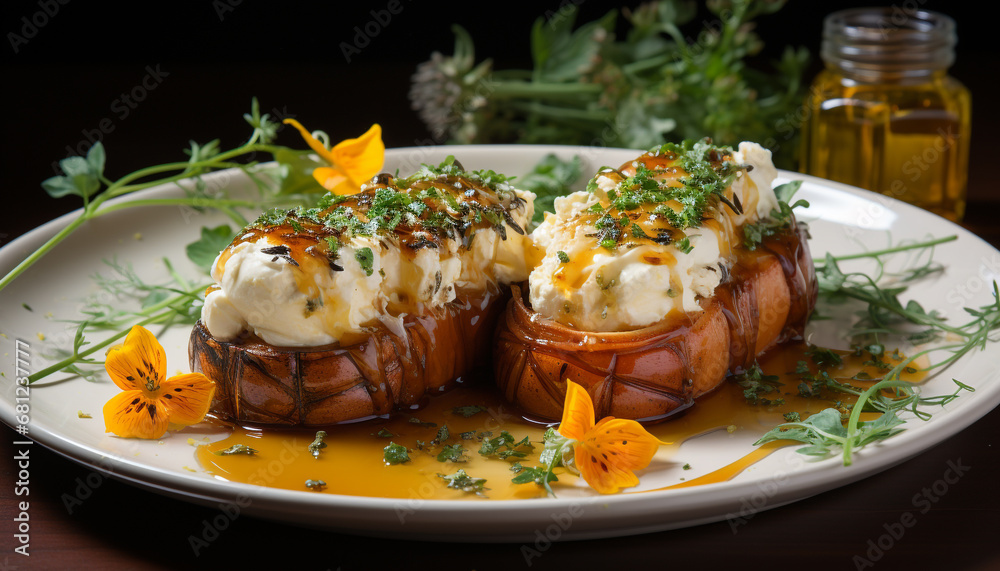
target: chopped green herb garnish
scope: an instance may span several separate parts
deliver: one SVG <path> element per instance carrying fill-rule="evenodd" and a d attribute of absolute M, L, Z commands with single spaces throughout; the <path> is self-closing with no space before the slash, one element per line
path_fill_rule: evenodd
<path fill-rule="evenodd" d="M 824 385 L 824 383 L 814 380 L 810 382 L 801 382 L 797 387 L 799 396 L 806 398 L 813 398 L 818 397 L 822 394 L 821 390 Z"/>
<path fill-rule="evenodd" d="M 316 433 L 314 441 L 308 446 L 308 450 L 313 457 L 318 459 L 321 449 L 328 447 L 324 440 L 327 435 L 325 431 L 320 430 Z"/>
<path fill-rule="evenodd" d="M 558 477 L 545 466 L 537 467 L 524 467 L 511 481 L 516 484 L 535 483 L 542 486 L 547 487 L 550 482 L 558 481 Z"/>
<path fill-rule="evenodd" d="M 436 457 L 439 462 L 453 462 L 458 463 L 467 461 L 467 457 L 465 456 L 466 450 L 458 443 L 450 445 L 445 445 Z"/>
<path fill-rule="evenodd" d="M 557 252 L 557 256 L 561 264 L 562 263 L 569 263 L 570 259 L 567 253 L 561 250 Z"/>
<path fill-rule="evenodd" d="M 554 428 L 549 427 L 543 437 L 544 447 L 539 456 L 540 467 L 525 467 L 512 479 L 512 483 L 521 484 L 533 482 L 543 487 L 549 496 L 556 496 L 549 483 L 559 480 L 553 471 L 557 467 L 562 466 L 562 457 L 565 447 L 569 445 L 570 441 L 557 432 Z"/>
<path fill-rule="evenodd" d="M 438 443 L 444 442 L 450 438 L 450 430 L 446 424 L 440 427 L 434 440 Z"/>
<path fill-rule="evenodd" d="M 530 442 L 527 436 L 518 441 L 504 429 L 500 435 L 494 438 L 484 440 L 479 451 L 479 454 L 486 457 L 494 456 L 500 459 L 505 459 L 514 457 L 519 458 L 527 457 L 527 452 L 533 449 L 533 445 Z"/>
<path fill-rule="evenodd" d="M 595 281 L 599 287 L 602 291 L 606 291 L 616 285 L 617 280 L 613 278 L 609 280 L 605 280 L 602 270 L 598 270 L 595 276 Z"/>
<path fill-rule="evenodd" d="M 323 306 L 323 302 L 322 297 L 306 299 L 306 304 L 305 311 L 307 315 L 315 311 L 319 308 Z"/>
<path fill-rule="evenodd" d="M 614 169 L 602 170 L 588 186 L 596 191 L 596 177 L 616 175 L 621 178 L 615 188 L 607 193 L 609 203 L 607 209 L 596 203 L 588 211 L 598 216 L 593 226 L 598 230 L 594 236 L 601 247 L 612 251 L 629 238 L 653 241 L 664 245 L 673 241 L 671 227 L 674 231 L 700 227 L 710 209 L 717 208 L 720 202 L 741 213 L 740 205 L 731 203 L 724 194 L 738 174 L 747 168 L 730 160 L 732 150 L 726 147 L 718 147 L 704 141 L 686 141 L 680 144 L 669 143 L 650 151 L 654 156 L 669 155 L 675 157 L 674 163 L 684 171 L 684 175 L 678 179 L 680 186 L 657 180 L 660 171 L 649 169 L 643 162 L 635 161 L 635 174 L 626 178 Z M 655 218 L 661 219 L 669 226 L 655 230 L 655 236 L 651 236 L 635 220 L 642 211 L 649 212 Z"/>
<path fill-rule="evenodd" d="M 399 444 L 392 442 L 384 448 L 384 461 L 388 464 L 392 465 L 404 463 L 410 460 L 407 448 Z"/>
<path fill-rule="evenodd" d="M 374 256 L 372 250 L 367 247 L 356 250 L 355 254 L 355 258 L 358 262 L 364 272 L 370 277 L 373 273 Z"/>
<path fill-rule="evenodd" d="M 382 438 L 391 438 L 395 435 L 392 433 L 387 429 L 383 427 L 376 434 L 375 432 L 375 436 Z"/>
<path fill-rule="evenodd" d="M 799 207 L 808 207 L 809 203 L 804 200 L 800 200 L 790 205 L 789 202 L 802 183 L 801 179 L 775 187 L 774 191 L 778 199 L 778 209 L 771 211 L 768 217 L 744 226 L 744 246 L 751 251 L 755 250 L 765 238 L 778 234 L 791 226 L 793 209 Z"/>
<path fill-rule="evenodd" d="M 314 491 L 319 491 L 323 490 L 326 486 L 326 482 L 322 480 L 307 479 L 305 482 L 306 489 L 307 488 Z"/>
<path fill-rule="evenodd" d="M 214 453 L 217 455 L 223 456 L 230 455 L 237 455 L 241 454 L 246 455 L 255 455 L 259 452 L 255 449 L 243 444 L 236 444 L 226 449 Z"/>
<path fill-rule="evenodd" d="M 476 478 L 469 475 L 462 469 L 451 475 L 438 474 L 438 476 L 447 481 L 447 487 L 460 490 L 469 493 L 481 493 L 484 489 L 485 479 L 481 478 Z"/>
<path fill-rule="evenodd" d="M 736 381 L 744 390 L 744 398 L 751 404 L 770 404 L 770 401 L 762 402 L 761 395 L 778 391 L 782 383 L 779 382 L 779 377 L 774 375 L 765 375 L 756 361 L 752 366 L 743 372 L 733 377 Z"/>
<path fill-rule="evenodd" d="M 456 407 L 452 409 L 452 413 L 456 415 L 468 418 L 481 412 L 488 410 L 487 407 L 480 405 L 469 405 L 467 406 L 462 406 Z"/>
<path fill-rule="evenodd" d="M 843 363 L 841 356 L 831 349 L 814 346 L 810 346 L 804 354 L 808 355 L 815 364 L 821 367 L 834 367 L 839 366 Z"/>
<path fill-rule="evenodd" d="M 690 243 L 690 236 L 685 236 L 684 238 L 676 242 L 675 247 L 680 251 L 685 254 L 689 254 L 693 249 L 693 247 Z"/>

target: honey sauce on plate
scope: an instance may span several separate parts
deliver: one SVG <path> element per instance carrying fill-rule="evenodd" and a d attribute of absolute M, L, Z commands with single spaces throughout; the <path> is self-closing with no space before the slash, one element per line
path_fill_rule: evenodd
<path fill-rule="evenodd" d="M 308 447 L 315 441 L 317 430 L 235 427 L 228 438 L 197 447 L 196 456 L 203 469 L 219 479 L 276 488 L 358 496 L 412 499 L 446 499 L 493 500 L 538 498 L 546 494 L 539 485 L 511 483 L 519 466 L 538 467 L 546 425 L 525 420 L 488 381 L 477 384 L 467 382 L 430 399 L 423 409 L 397 413 L 388 418 L 325 427 L 324 446 L 314 455 Z M 685 464 L 685 447 L 698 445 L 698 438 L 717 431 L 747 432 L 757 437 L 785 421 L 785 413 L 797 412 L 803 420 L 826 408 L 847 406 L 855 400 L 852 394 L 837 392 L 805 397 L 798 390 L 803 374 L 816 374 L 819 369 L 806 355 L 805 344 L 786 344 L 764 354 L 759 361 L 762 370 L 782 383 L 777 391 L 761 395 L 757 404 L 749 404 L 737 382 L 728 381 L 683 414 L 647 428 L 659 439 L 672 444 L 660 448 L 653 465 L 638 476 L 661 470 L 676 472 L 676 483 L 658 490 L 727 481 L 775 450 L 794 442 L 778 441 L 751 449 L 725 466 L 689 479 Z M 881 373 L 869 355 L 860 356 L 848 351 L 836 351 L 843 363 L 823 368 L 830 376 L 864 390 L 875 381 L 848 380 L 854 378 L 877 378 Z M 516 444 L 526 437 L 532 445 L 512 448 L 519 453 L 503 459 L 479 454 L 484 441 L 499 437 L 506 430 Z M 471 477 L 486 479 L 482 492 L 475 493 L 449 487 L 445 477 L 462 469 Z M 552 483 L 555 494 L 583 489 L 586 484 L 564 468 L 555 469 L 560 481 Z M 405 446 L 409 460 L 391 465 L 385 458 L 385 448 L 391 444 Z M 902 375 L 905 381 L 917 383 L 924 377 L 919 362 Z M 238 443 L 254 449 L 257 453 L 219 455 Z M 899 362 L 901 356 L 886 354 L 882 359 L 891 366 Z M 810 373 L 802 373 L 803 362 L 808 364 Z M 874 417 L 867 412 L 862 419 Z"/>

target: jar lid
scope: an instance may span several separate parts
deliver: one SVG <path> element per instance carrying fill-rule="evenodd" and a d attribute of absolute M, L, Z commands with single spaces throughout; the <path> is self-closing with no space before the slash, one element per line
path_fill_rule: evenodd
<path fill-rule="evenodd" d="M 957 42 L 954 20 L 947 15 L 925 10 L 904 11 L 898 7 L 849 9 L 835 12 L 825 18 L 821 56 L 827 64 L 836 66 L 846 75 L 860 81 L 878 81 L 888 79 L 903 79 L 922 78 L 940 70 L 946 69 L 954 62 L 954 47 Z"/>

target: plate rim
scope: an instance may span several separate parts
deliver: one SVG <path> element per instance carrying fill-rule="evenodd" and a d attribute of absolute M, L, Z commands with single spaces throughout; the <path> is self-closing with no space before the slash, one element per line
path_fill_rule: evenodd
<path fill-rule="evenodd" d="M 169 472 L 128 458 L 110 455 L 49 428 L 32 426 L 31 439 L 70 460 L 145 489 L 202 503 L 218 502 L 248 496 L 295 508 L 336 507 L 353 511 L 395 512 L 406 499 L 314 493 L 280 489 Z M 795 496 L 764 509 L 803 499 L 802 491 L 820 487 L 819 493 L 849 484 L 903 462 L 955 435 L 984 416 L 1000 404 L 1000 387 L 991 392 L 993 399 L 973 398 L 962 415 L 949 415 L 945 429 L 918 434 L 922 443 L 912 445 L 913 431 L 904 432 L 890 441 L 857 453 L 853 466 L 842 466 L 837 456 L 807 463 L 807 469 L 795 473 L 792 484 L 782 488 L 782 497 Z M 478 501 L 439 499 L 421 501 L 418 519 L 448 514 L 482 511 L 487 504 L 491 512 L 517 512 L 543 516 L 581 504 L 599 503 L 600 495 L 586 498 L 513 499 L 483 503 Z M 705 496 L 713 496 L 716 504 L 738 499 L 752 481 L 728 481 L 683 489 L 628 492 L 613 497 L 614 508 L 627 510 L 642 506 L 658 512 L 661 503 L 682 498 L 685 506 L 697 507 Z M 569 153 L 585 152 L 599 154 L 607 152 L 639 153 L 643 150 L 565 145 L 443 145 L 430 147 L 401 147 L 386 150 L 386 157 L 417 152 L 436 155 L 471 153 L 524 152 L 540 158 L 547 152 L 558 151 Z M 892 211 L 935 217 L 950 225 L 954 233 L 965 239 L 973 238 L 981 246 L 997 252 L 992 245 L 959 225 L 897 199 L 841 183 L 779 168 L 778 179 L 802 181 L 880 202 Z M 82 207 L 47 222 L 19 236 L 0 249 L 0 265 L 7 269 L 6 259 L 22 249 L 41 244 L 67 225 L 81 213 Z M 179 192 L 176 185 L 165 184 L 114 199 L 107 203 L 126 201 Z M 604 537 L 642 533 L 626 525 L 621 530 L 601 530 L 574 534 L 573 538 Z M 10 427 L 14 424 L 13 402 L 0 398 L 0 419 Z M 376 535 L 413 538 L 422 535 L 402 526 Z M 233 169 L 206 174 L 205 178 L 232 175 Z M 697 523 L 682 523 L 655 529 L 672 529 Z M 724 513 L 700 521 L 716 521 L 726 518 Z M 489 539 L 476 535 L 466 538 L 469 542 Z M 428 540 L 440 534 L 428 531 Z M 16 279 L 21 280 L 30 275 L 30 270 Z M 11 269 L 19 263 L 23 256 L 14 260 Z M 103 465 L 109 459 L 112 469 Z M 833 471 L 828 464 L 838 464 Z"/>

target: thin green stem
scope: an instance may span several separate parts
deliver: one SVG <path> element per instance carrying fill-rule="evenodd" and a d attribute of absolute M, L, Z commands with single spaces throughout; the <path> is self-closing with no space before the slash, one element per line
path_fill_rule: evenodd
<path fill-rule="evenodd" d="M 945 237 L 934 239 L 922 242 L 883 249 L 839 256 L 834 256 L 833 259 L 838 262 L 857 259 L 878 257 L 886 255 L 910 250 L 926 248 L 953 241 L 958 239 L 958 235 L 953 235 Z M 825 261 L 825 258 L 817 258 L 813 261 L 820 262 Z"/>
<path fill-rule="evenodd" d="M 143 168 L 126 175 L 107 185 L 104 191 L 95 196 L 92 200 L 88 197 L 83 197 L 84 207 L 79 216 L 4 276 L 0 281 L 0 291 L 85 222 L 94 217 L 133 206 L 159 204 L 184 204 L 195 205 L 197 198 L 175 199 L 149 199 L 113 205 L 99 208 L 108 199 L 160 185 L 179 181 L 203 174 L 215 168 L 234 166 L 247 167 L 227 162 L 233 158 L 256 152 L 265 152 L 273 155 L 280 147 L 267 144 L 258 144 L 252 141 L 231 151 L 224 152 L 203 161 L 170 163 Z M 243 206 L 248 207 L 259 207 L 260 202 L 218 200 L 223 207 Z M 130 182 L 154 175 L 178 170 L 182 172 L 173 175 L 142 183 L 130 184 Z M 242 218 L 229 209 L 226 213 L 235 221 Z M 203 206 L 213 206 L 207 202 Z"/>
<path fill-rule="evenodd" d="M 647 70 L 663 66 L 678 60 L 678 55 L 673 53 L 667 53 L 631 63 L 622 66 L 622 71 L 627 75 L 635 75 Z"/>
<path fill-rule="evenodd" d="M 164 264 L 175 283 L 177 283 L 180 288 L 187 291 L 192 291 L 192 287 L 188 281 L 176 271 L 169 259 L 163 256 L 162 260 Z"/>
<path fill-rule="evenodd" d="M 926 314 L 915 314 L 907 310 L 903 307 L 897 307 L 890 305 L 880 303 L 881 300 L 865 294 L 857 292 L 849 288 L 842 287 L 835 292 L 846 296 L 889 311 L 915 324 L 928 326 L 938 328 L 944 331 L 965 337 L 971 336 L 964 329 L 947 325 L 941 320 Z"/>
<path fill-rule="evenodd" d="M 492 86 L 491 96 L 499 98 L 513 98 L 522 97 L 534 100 L 547 99 L 564 99 L 568 97 L 573 97 L 599 95 L 602 91 L 602 87 L 596 84 L 568 83 L 534 83 L 515 81 L 499 82 Z"/>
<path fill-rule="evenodd" d="M 83 351 L 77 352 L 70 356 L 42 370 L 32 374 L 27 379 L 28 385 L 36 381 L 49 375 L 57 372 L 84 359 L 90 355 L 108 346 L 127 335 L 130 329 L 126 329 L 115 334 Z M 173 310 L 172 311 L 155 314 L 135 324 L 143 326 L 150 324 L 166 321 L 172 318 Z"/>
<path fill-rule="evenodd" d="M 263 202 L 246 200 L 230 199 L 213 199 L 201 197 L 187 197 L 185 198 L 141 199 L 113 204 L 105 206 L 90 216 L 92 218 L 128 208 L 139 206 L 179 205 L 200 208 L 209 207 L 213 208 L 234 207 L 259 208 Z"/>
<path fill-rule="evenodd" d="M 237 211 L 230 207 L 224 206 L 216 208 L 225 214 L 233 221 L 235 225 L 239 228 L 245 227 L 247 224 L 246 218 L 239 214 Z"/>
<path fill-rule="evenodd" d="M 873 394 L 887 386 L 892 381 L 881 381 L 871 386 L 860 395 L 853 406 L 846 426 L 847 434 L 842 446 L 843 450 L 843 463 L 846 467 L 852 464 L 853 441 L 857 437 L 858 425 L 861 413 L 864 408 L 864 403 L 868 402 Z"/>
<path fill-rule="evenodd" d="M 565 108 L 546 105 L 535 102 L 514 102 L 511 106 L 529 112 L 547 116 L 551 118 L 565 120 L 581 120 L 591 122 L 601 122 L 609 120 L 611 117 L 609 113 L 605 111 L 595 111 L 584 109 Z"/>
<path fill-rule="evenodd" d="M 48 252 L 85 222 L 88 218 L 85 211 L 78 217 L 51 238 L 41 247 L 32 253 L 9 272 L 0 280 L 0 291 L 4 288 Z"/>
<path fill-rule="evenodd" d="M 178 180 L 201 174 L 207 169 L 217 166 L 233 158 L 258 151 L 272 154 L 280 148 L 274 145 L 252 144 L 247 144 L 232 150 L 221 153 L 203 161 L 193 162 L 177 162 L 151 166 L 140 169 L 122 177 L 109 186 L 101 195 L 105 199 L 117 196 L 166 182 L 171 182 L 172 177 L 139 185 L 128 186 L 130 182 L 161 173 L 181 170 Z"/>

